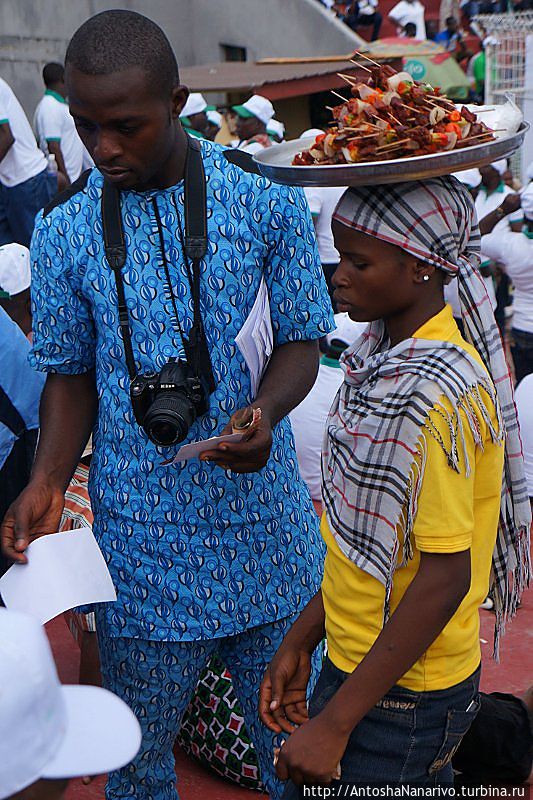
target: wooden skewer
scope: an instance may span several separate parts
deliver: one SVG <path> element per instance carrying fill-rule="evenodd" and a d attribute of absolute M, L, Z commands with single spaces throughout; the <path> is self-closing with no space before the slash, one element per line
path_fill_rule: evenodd
<path fill-rule="evenodd" d="M 401 146 L 405 143 L 409 141 L 410 141 L 410 137 L 405 139 L 401 140 L 387 144 L 388 145 L 383 145 L 377 148 L 376 147 L 376 152 L 395 147 Z"/>
<path fill-rule="evenodd" d="M 369 132 L 365 130 L 366 129 L 347 126 L 342 128 L 342 132 L 341 130 L 340 133 L 349 132 L 347 131 L 354 132 L 358 132 L 367 133 Z M 378 135 L 379 131 L 377 130 L 373 133 L 369 135 Z"/>
<path fill-rule="evenodd" d="M 390 112 L 386 112 L 388 115 L 396 124 L 401 125 L 402 123 Z"/>
<path fill-rule="evenodd" d="M 455 110 L 455 104 L 450 100 L 434 96 L 428 96 L 432 98 L 430 101 L 426 96 L 426 102 L 431 103 L 440 107 L 437 101 L 442 100 L 444 106 L 448 108 L 448 110 Z"/>
<path fill-rule="evenodd" d="M 326 106 L 326 109 L 332 112 L 334 111 L 334 108 L 329 106 Z"/>
<path fill-rule="evenodd" d="M 369 73 L 371 72 L 371 70 L 364 66 L 360 64 L 352 58 L 351 60 L 350 58 L 350 62 L 354 64 L 361 69 Z"/>
<path fill-rule="evenodd" d="M 381 130 L 383 129 L 378 126 L 373 124 L 373 123 L 365 121 L 363 124 L 372 128 L 374 128 L 377 130 Z M 352 126 L 346 126 L 342 129 L 345 130 L 359 130 L 363 128 L 359 128 Z"/>
<path fill-rule="evenodd" d="M 477 134 L 479 135 L 464 138 L 464 139 L 459 140 L 460 142 L 464 142 L 476 140 L 482 138 L 486 138 L 491 135 L 490 132 L 489 133 Z"/>
<path fill-rule="evenodd" d="M 379 67 L 381 66 L 380 64 L 359 51 L 355 51 L 354 55 L 357 55 L 357 57 L 360 57 L 371 63 L 375 66 Z"/>
<path fill-rule="evenodd" d="M 357 137 L 358 136 L 349 138 L 349 142 L 354 142 L 365 140 L 371 138 L 375 138 L 380 135 L 376 133 L 372 134 L 369 134 Z"/>
<path fill-rule="evenodd" d="M 337 76 L 344 80 L 344 81 L 352 86 L 356 85 L 359 82 L 355 80 L 354 81 L 353 77 L 343 73 L 337 73 Z"/>
<path fill-rule="evenodd" d="M 347 98 L 344 97 L 337 92 L 333 90 L 330 90 L 331 92 L 332 93 L 343 101 L 343 103 L 347 103 L 348 102 Z"/>
<path fill-rule="evenodd" d="M 376 149 L 375 154 L 379 156 L 383 155 L 387 156 L 389 154 L 393 154 L 396 150 L 400 150 L 403 149 L 403 145 L 400 145 L 400 146 L 393 148 L 392 147 L 386 150 L 382 150 Z"/>

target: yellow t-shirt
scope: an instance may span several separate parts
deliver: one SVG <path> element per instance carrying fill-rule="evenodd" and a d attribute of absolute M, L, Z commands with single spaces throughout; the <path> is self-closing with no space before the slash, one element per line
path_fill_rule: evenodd
<path fill-rule="evenodd" d="M 395 571 L 390 601 L 391 615 L 418 571 L 421 552 L 452 553 L 471 549 L 471 587 L 457 611 L 435 641 L 398 683 L 414 692 L 445 689 L 462 681 L 475 671 L 480 661 L 478 606 L 486 597 L 499 517 L 504 451 L 503 445 L 493 443 L 488 427 L 473 398 L 484 448 L 476 447 L 467 421 L 462 411 L 466 445 L 472 473 L 467 478 L 463 458 L 460 453 L 460 474 L 450 468 L 442 448 L 426 428 L 421 429 L 427 449 L 427 458 L 412 535 L 413 558 Z M 324 601 L 329 658 L 338 668 L 351 673 L 372 647 L 383 626 L 385 588 L 377 579 L 360 569 L 343 554 L 333 538 L 324 514 L 320 528 L 327 547 L 322 591 Z M 482 363 L 475 349 L 463 340 L 453 318 L 451 308 L 447 306 L 413 334 L 418 338 L 442 340 L 457 344 Z M 449 430 L 436 405 L 430 413 L 431 420 L 447 444 L 450 440 Z M 482 399 L 490 410 L 493 426 L 497 428 L 495 408 L 485 392 L 481 390 Z M 452 410 L 444 396 L 440 408 Z"/>

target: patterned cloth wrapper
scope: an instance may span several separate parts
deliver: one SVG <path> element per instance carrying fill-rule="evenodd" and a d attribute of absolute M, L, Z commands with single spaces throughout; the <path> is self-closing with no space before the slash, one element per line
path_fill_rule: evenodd
<path fill-rule="evenodd" d="M 60 525 L 60 531 L 68 531 L 87 526 L 92 527 L 93 517 L 88 491 L 89 468 L 80 462 L 77 468 L 65 495 L 65 504 Z M 80 645 L 80 635 L 85 632 L 96 632 L 95 617 L 94 612 L 86 613 L 68 611 L 63 615 L 76 642 Z"/>
<path fill-rule="evenodd" d="M 529 530 L 531 514 L 526 488 L 521 444 L 511 381 L 502 344 L 482 278 L 477 271 L 480 236 L 471 195 L 454 177 L 392 185 L 352 188 L 342 197 L 334 218 L 342 224 L 396 246 L 456 278 L 467 340 L 476 348 L 491 377 L 464 350 L 449 343 L 410 338 L 390 348 L 382 320 L 374 322 L 342 358 L 345 379 L 329 415 L 323 453 L 323 491 L 328 521 L 340 549 L 358 566 L 381 581 L 386 588 L 385 619 L 398 552 L 398 525 L 404 532 L 403 564 L 410 555 L 410 541 L 425 462 L 416 468 L 416 452 L 421 443 L 421 431 L 433 406 L 445 395 L 454 410 L 449 422 L 452 444 L 447 456 L 450 467 L 459 472 L 460 448 L 464 452 L 464 435 L 459 411 L 463 409 L 476 444 L 480 444 L 472 398 L 487 422 L 494 441 L 505 440 L 505 459 L 499 528 L 493 558 L 490 590 L 496 606 L 495 655 L 506 619 L 515 612 L 520 596 L 530 579 Z M 498 417 L 497 430 L 490 425 L 490 415 L 479 390 L 484 389 L 496 406 Z"/>
<path fill-rule="evenodd" d="M 246 729 L 244 719 L 232 685 L 231 675 L 218 658 L 214 657 L 200 678 L 195 694 L 184 715 L 177 741 L 185 752 L 218 774 L 240 785 L 261 791 L 265 790 L 260 778 L 260 769 L 255 749 Z"/>

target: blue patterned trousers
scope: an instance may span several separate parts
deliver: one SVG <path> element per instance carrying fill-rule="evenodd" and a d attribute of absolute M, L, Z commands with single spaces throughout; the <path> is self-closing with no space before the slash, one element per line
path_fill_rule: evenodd
<path fill-rule="evenodd" d="M 173 747 L 182 718 L 197 684 L 199 676 L 213 655 L 217 654 L 231 673 L 235 692 L 239 701 L 249 735 L 253 742 L 261 768 L 261 777 L 273 800 L 279 800 L 285 787 L 276 777 L 273 765 L 273 752 L 280 739 L 261 724 L 257 712 L 259 688 L 265 670 L 297 615 L 266 625 L 254 628 L 232 637 L 178 643 L 107 637 L 104 619 L 97 612 L 97 625 L 104 686 L 122 698 L 135 713 L 141 725 L 143 736 L 140 752 L 131 764 L 109 775 L 106 791 L 106 800 L 178 800 Z M 315 652 L 309 692 L 313 690 L 321 668 L 321 648 Z"/>

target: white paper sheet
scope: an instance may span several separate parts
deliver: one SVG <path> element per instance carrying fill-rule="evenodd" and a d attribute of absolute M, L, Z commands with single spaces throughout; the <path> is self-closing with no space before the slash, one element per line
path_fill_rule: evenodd
<path fill-rule="evenodd" d="M 174 458 L 167 461 L 161 462 L 165 465 L 171 465 L 177 462 L 184 461 L 199 457 L 202 453 L 214 448 L 221 443 L 228 442 L 239 443 L 243 438 L 244 434 L 238 433 L 236 434 L 230 434 L 214 437 L 208 439 L 186 444 L 181 447 Z"/>
<path fill-rule="evenodd" d="M 7 608 L 23 612 L 37 619 L 43 624 L 65 611 L 81 605 L 101 602 L 116 601 L 116 593 L 106 563 L 90 528 L 79 529 L 43 536 L 31 543 L 25 552 L 28 558 L 28 565 L 12 565 L 0 580 L 0 593 Z"/>
<path fill-rule="evenodd" d="M 251 379 L 252 397 L 255 399 L 263 375 L 273 350 L 273 337 L 268 290 L 265 280 L 262 278 L 255 302 L 245 322 L 236 337 L 235 342 L 244 358 L 250 372 Z"/>

